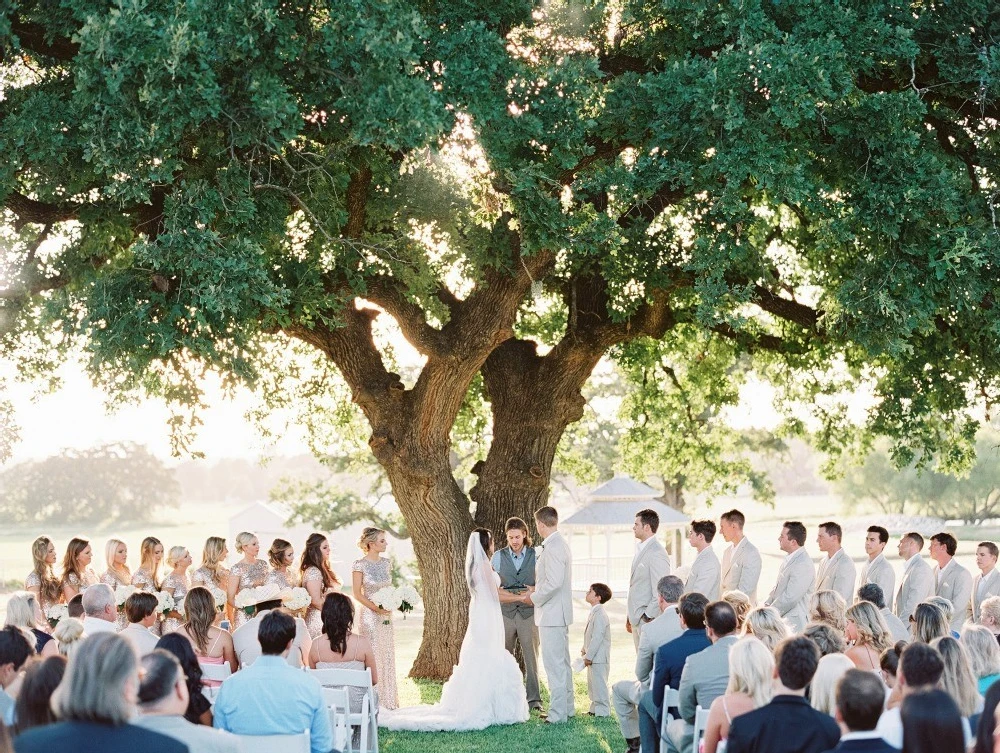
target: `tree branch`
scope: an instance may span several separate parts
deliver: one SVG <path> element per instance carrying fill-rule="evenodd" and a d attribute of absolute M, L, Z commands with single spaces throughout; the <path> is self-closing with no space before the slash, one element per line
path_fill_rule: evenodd
<path fill-rule="evenodd" d="M 79 45 L 71 40 L 49 34 L 43 26 L 39 24 L 9 18 L 13 35 L 17 37 L 22 49 L 40 56 L 47 57 L 66 62 L 70 61 L 79 53 Z"/>
<path fill-rule="evenodd" d="M 433 327 L 428 323 L 423 308 L 408 299 L 399 282 L 385 275 L 369 280 L 364 297 L 380 306 L 396 320 L 409 343 L 425 356 L 439 355 L 445 350 L 445 341 L 440 330 Z"/>

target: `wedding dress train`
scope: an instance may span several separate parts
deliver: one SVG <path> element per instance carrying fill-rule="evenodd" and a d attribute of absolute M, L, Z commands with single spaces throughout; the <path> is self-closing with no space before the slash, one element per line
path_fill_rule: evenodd
<path fill-rule="evenodd" d="M 527 722 L 529 712 L 520 669 L 515 659 L 505 648 L 504 633 L 498 593 L 499 577 L 493 570 L 476 532 L 470 536 L 466 559 L 466 575 L 471 595 L 468 626 L 460 651 L 460 657 L 451 677 L 443 686 L 440 703 L 380 711 L 378 725 L 391 730 L 442 731 L 480 730 L 492 725 Z"/>

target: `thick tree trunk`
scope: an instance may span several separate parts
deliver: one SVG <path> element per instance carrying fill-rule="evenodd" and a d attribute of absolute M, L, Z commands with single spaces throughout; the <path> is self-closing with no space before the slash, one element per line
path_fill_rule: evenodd
<path fill-rule="evenodd" d="M 660 497 L 665 504 L 679 511 L 683 511 L 685 506 L 684 491 L 684 478 L 674 479 L 663 477 L 664 494 Z"/>

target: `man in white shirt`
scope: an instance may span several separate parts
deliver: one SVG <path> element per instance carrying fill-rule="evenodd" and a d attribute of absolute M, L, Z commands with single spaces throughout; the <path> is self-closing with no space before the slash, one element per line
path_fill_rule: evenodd
<path fill-rule="evenodd" d="M 983 601 L 987 598 L 1000 595 L 1000 575 L 996 568 L 998 557 L 1000 551 L 994 542 L 985 541 L 978 544 L 976 554 L 976 563 L 980 573 L 976 575 L 973 581 L 972 596 L 967 614 L 968 620 L 979 623 L 980 618 L 980 608 Z"/>
<path fill-rule="evenodd" d="M 711 520 L 694 520 L 691 524 L 688 534 L 688 544 L 698 552 L 697 556 L 692 564 L 690 573 L 685 584 L 685 592 L 695 592 L 700 593 L 708 598 L 710 602 L 718 600 L 720 596 L 721 572 L 721 565 L 711 545 L 716 532 L 715 522 Z"/>
<path fill-rule="evenodd" d="M 930 550 L 931 559 L 938 563 L 934 571 L 935 595 L 940 596 L 951 602 L 952 606 L 951 630 L 959 634 L 965 620 L 972 594 L 972 577 L 970 572 L 959 564 L 954 558 L 957 548 L 957 540 L 951 534 L 942 532 L 931 537 Z"/>
<path fill-rule="evenodd" d="M 924 544 L 924 538 L 917 532 L 909 532 L 901 537 L 898 547 L 899 556 L 905 561 L 900 587 L 895 599 L 895 614 L 904 624 L 908 624 L 918 604 L 934 594 L 934 577 L 931 568 L 920 554 Z"/>
<path fill-rule="evenodd" d="M 633 528 L 634 534 L 639 543 L 632 563 L 627 601 L 626 630 L 631 633 L 637 650 L 640 642 L 642 627 L 660 614 L 658 605 L 656 585 L 661 578 L 670 574 L 671 567 L 669 558 L 663 546 L 655 536 L 659 526 L 659 515 L 652 509 L 643 509 L 636 514 Z"/>
<path fill-rule="evenodd" d="M 721 565 L 721 590 L 723 594 L 730 591 L 740 591 L 749 597 L 752 604 L 756 606 L 758 583 L 762 569 L 762 559 L 758 549 L 744 535 L 745 515 L 736 508 L 721 515 L 719 529 L 725 540 L 729 545 L 724 552 Z"/>
<path fill-rule="evenodd" d="M 153 651 L 158 643 L 158 637 L 149 630 L 156 623 L 158 600 L 153 594 L 145 592 L 135 592 L 126 599 L 124 606 L 129 625 L 121 631 L 120 635 L 130 643 L 140 659 Z"/>
<path fill-rule="evenodd" d="M 840 594 L 848 605 L 853 604 L 854 588 L 856 577 L 856 569 L 854 563 L 842 547 L 842 527 L 834 522 L 820 523 L 816 541 L 820 551 L 824 552 L 827 556 L 821 560 L 817 574 L 816 591 L 833 590 Z"/>
<path fill-rule="evenodd" d="M 774 606 L 789 623 L 795 633 L 801 632 L 808 620 L 808 598 L 814 589 L 815 579 L 815 567 L 804 547 L 807 534 L 805 526 L 800 521 L 785 521 L 778 541 L 780 549 L 788 554 L 780 566 L 776 584 L 766 601 L 764 606 Z"/>
<path fill-rule="evenodd" d="M 114 593 L 108 585 L 101 583 L 89 587 L 83 592 L 82 604 L 85 616 L 83 620 L 84 629 L 87 635 L 103 632 L 117 632 L 116 624 L 117 610 Z"/>
<path fill-rule="evenodd" d="M 865 549 L 869 559 L 862 568 L 858 582 L 858 588 L 869 583 L 875 583 L 881 587 L 883 594 L 893 594 L 895 590 L 895 572 L 884 556 L 884 550 L 887 544 L 889 537 L 888 531 L 882 526 L 870 526 L 867 530 L 865 542 Z"/>

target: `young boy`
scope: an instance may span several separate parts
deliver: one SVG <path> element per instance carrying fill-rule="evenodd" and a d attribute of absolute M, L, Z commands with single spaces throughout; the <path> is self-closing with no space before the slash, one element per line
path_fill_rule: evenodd
<path fill-rule="evenodd" d="M 588 617 L 584 635 L 584 645 L 581 651 L 587 671 L 588 693 L 591 703 L 588 714 L 603 717 L 610 716 L 610 701 L 608 683 L 610 660 L 610 645 L 611 641 L 610 624 L 604 605 L 613 596 L 610 588 L 602 583 L 594 583 L 584 598 L 592 607 Z"/>

